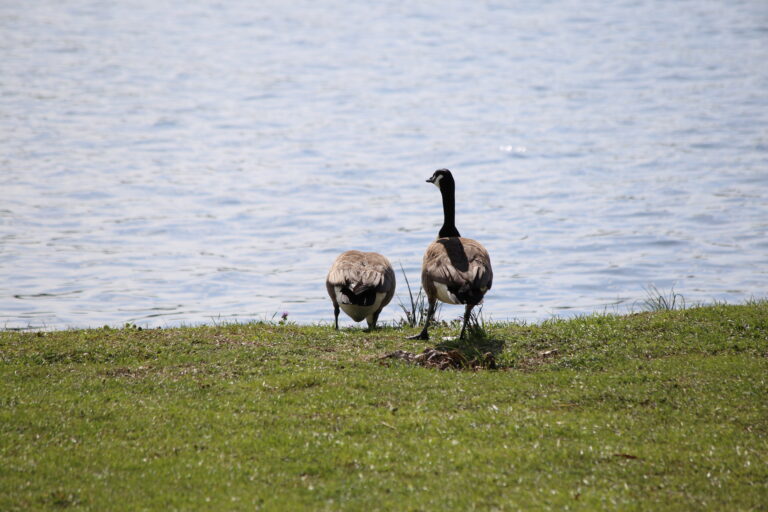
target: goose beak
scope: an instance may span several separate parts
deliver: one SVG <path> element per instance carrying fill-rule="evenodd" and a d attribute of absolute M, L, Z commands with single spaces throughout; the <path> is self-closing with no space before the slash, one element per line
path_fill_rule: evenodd
<path fill-rule="evenodd" d="M 426 180 L 427 183 L 434 183 L 435 179 L 434 181 L 434 176 L 431 177 Z"/>

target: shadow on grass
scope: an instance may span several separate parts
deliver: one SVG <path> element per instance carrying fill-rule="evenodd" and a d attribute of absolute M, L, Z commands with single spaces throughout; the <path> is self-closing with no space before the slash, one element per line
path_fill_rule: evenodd
<path fill-rule="evenodd" d="M 506 345 L 506 341 L 501 339 L 490 338 L 484 330 L 468 329 L 465 339 L 454 338 L 444 339 L 435 345 L 435 349 L 446 352 L 453 351 L 458 351 L 466 358 L 470 360 L 482 357 L 489 353 L 495 357 L 502 353 Z"/>

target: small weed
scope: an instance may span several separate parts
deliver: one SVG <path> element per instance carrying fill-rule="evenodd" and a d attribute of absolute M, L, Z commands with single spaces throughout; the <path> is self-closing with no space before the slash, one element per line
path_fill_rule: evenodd
<path fill-rule="evenodd" d="M 278 313 L 276 312 L 273 314 L 270 320 L 270 323 L 276 323 L 279 325 L 284 325 L 288 322 L 288 318 L 289 314 L 287 311 L 283 311 L 280 315 L 280 316 L 279 320 L 275 321 L 276 316 L 277 317 Z"/>
<path fill-rule="evenodd" d="M 674 287 L 667 293 L 661 292 L 655 285 L 651 285 L 645 288 L 646 297 L 642 303 L 647 311 L 671 311 L 677 309 L 682 310 L 686 308 L 685 298 L 682 295 L 674 291 Z"/>
<path fill-rule="evenodd" d="M 413 328 L 424 323 L 428 312 L 428 301 L 421 285 L 415 299 L 406 274 L 401 264 L 401 271 L 405 280 L 408 291 L 409 302 L 407 305 L 399 298 L 399 305 L 406 317 L 402 318 L 397 322 L 399 326 L 407 326 Z M 437 322 L 442 304 L 438 303 L 434 315 L 433 320 Z"/>

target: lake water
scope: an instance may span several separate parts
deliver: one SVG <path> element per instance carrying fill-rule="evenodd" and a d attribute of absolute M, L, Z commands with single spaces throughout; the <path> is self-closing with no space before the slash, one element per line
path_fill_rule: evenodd
<path fill-rule="evenodd" d="M 0 328 L 62 328 L 124 324 L 159 326 L 268 319 L 285 311 L 297 323 L 332 322 L 332 310 L 324 288 L 325 273 L 338 252 L 352 248 L 383 252 L 398 269 L 400 297 L 406 288 L 398 265 L 418 284 L 422 253 L 443 220 L 439 192 L 424 181 L 438 167 L 452 168 L 457 182 L 457 226 L 463 235 L 480 240 L 491 253 L 496 279 L 483 307 L 485 317 L 536 321 L 553 316 L 637 308 L 651 285 L 683 295 L 688 302 L 737 301 L 767 296 L 768 267 L 768 1 L 504 1 L 376 2 L 308 1 L 280 2 L 140 0 L 121 2 L 33 0 L 0 4 Z M 380 318 L 389 321 L 401 317 L 396 297 Z M 461 308 L 445 307 L 443 319 L 461 315 Z"/>

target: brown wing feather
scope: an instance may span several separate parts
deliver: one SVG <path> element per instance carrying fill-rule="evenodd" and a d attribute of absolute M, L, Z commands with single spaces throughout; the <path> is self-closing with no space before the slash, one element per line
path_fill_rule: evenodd
<path fill-rule="evenodd" d="M 396 285 L 394 271 L 389 261 L 383 255 L 372 252 L 364 252 L 352 250 L 343 253 L 337 257 L 328 274 L 326 281 L 326 285 L 329 295 L 336 296 L 333 290 L 334 286 L 348 286 L 355 294 L 374 287 L 377 293 L 386 293 L 383 305 L 387 304 L 394 294 Z"/>
<path fill-rule="evenodd" d="M 382 308 L 388 304 L 392 299 L 395 293 L 396 287 L 396 280 L 395 273 L 389 261 L 382 255 L 374 253 L 368 253 L 370 254 L 374 254 L 382 260 L 382 264 L 384 268 L 383 282 L 377 290 L 377 292 L 382 292 L 386 293 L 381 305 Z"/>
<path fill-rule="evenodd" d="M 492 285 L 493 273 L 489 254 L 483 246 L 475 240 L 461 237 L 450 237 L 438 239 L 428 246 L 424 256 L 422 270 L 422 284 L 429 297 L 436 297 L 435 282 L 455 287 L 463 287 L 474 290 L 476 294 L 484 294 Z"/>

